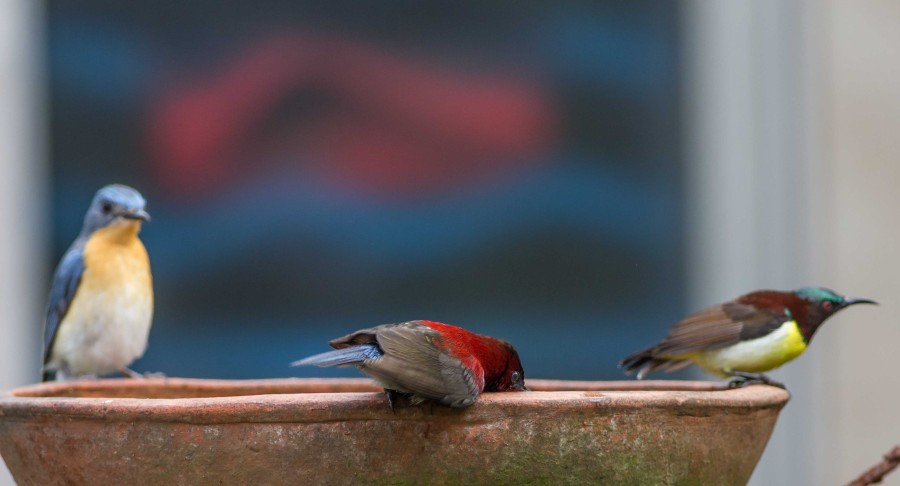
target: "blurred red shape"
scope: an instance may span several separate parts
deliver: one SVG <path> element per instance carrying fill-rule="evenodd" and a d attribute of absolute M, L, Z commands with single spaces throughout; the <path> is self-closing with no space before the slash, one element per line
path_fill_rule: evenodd
<path fill-rule="evenodd" d="M 312 171 L 350 189 L 382 196 L 411 196 L 454 187 L 460 183 L 518 169 L 534 162 L 535 156 L 553 147 L 558 117 L 545 89 L 530 77 L 499 72 L 469 72 L 448 62 L 418 60 L 359 43 L 334 38 L 288 35 L 269 38 L 249 46 L 214 72 L 203 72 L 168 89 L 152 105 L 146 134 L 154 170 L 162 186 L 180 197 L 203 196 L 225 189 L 249 171 L 260 170 L 260 162 L 297 165 L 301 171 Z M 307 113 L 285 112 L 283 105 L 294 96 L 305 93 L 317 99 L 317 105 Z"/>

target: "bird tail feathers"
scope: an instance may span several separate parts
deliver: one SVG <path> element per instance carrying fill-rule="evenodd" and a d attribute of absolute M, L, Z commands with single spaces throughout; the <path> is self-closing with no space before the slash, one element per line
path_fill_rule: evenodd
<path fill-rule="evenodd" d="M 321 367 L 325 367 L 355 365 L 367 360 L 380 357 L 383 354 L 376 344 L 361 344 L 315 355 L 293 362 L 291 366 L 315 365 Z"/>
<path fill-rule="evenodd" d="M 693 364 L 690 360 L 675 358 L 664 357 L 655 355 L 653 347 L 633 354 L 625 358 L 619 363 L 619 367 L 623 368 L 626 374 L 631 374 L 637 371 L 637 379 L 642 379 L 649 373 L 655 371 L 663 371 L 667 373 L 672 373 L 683 369 Z"/>

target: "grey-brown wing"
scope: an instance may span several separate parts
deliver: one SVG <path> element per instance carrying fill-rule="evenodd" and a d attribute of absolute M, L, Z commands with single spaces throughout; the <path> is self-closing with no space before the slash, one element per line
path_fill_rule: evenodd
<path fill-rule="evenodd" d="M 729 302 L 702 310 L 688 316 L 674 325 L 665 339 L 653 349 L 653 354 L 659 356 L 677 356 L 701 350 L 716 349 L 734 344 L 744 339 L 750 339 L 768 334 L 790 318 L 789 317 L 758 309 L 752 306 L 735 302 Z"/>
<path fill-rule="evenodd" d="M 472 371 L 463 366 L 460 361 L 438 346 L 436 342 L 439 335 L 436 331 L 416 321 L 401 324 L 380 326 L 371 330 L 375 332 L 376 341 L 384 353 L 383 357 L 366 363 L 361 369 L 388 388 L 432 399 L 453 407 L 464 407 L 472 404 L 480 393 Z"/>
<path fill-rule="evenodd" d="M 80 283 L 81 277 L 84 271 L 83 244 L 79 239 L 66 253 L 61 260 L 55 272 L 51 288 L 47 313 L 45 321 L 43 362 L 45 365 L 49 362 L 53 346 L 61 323 L 66 315 Z"/>

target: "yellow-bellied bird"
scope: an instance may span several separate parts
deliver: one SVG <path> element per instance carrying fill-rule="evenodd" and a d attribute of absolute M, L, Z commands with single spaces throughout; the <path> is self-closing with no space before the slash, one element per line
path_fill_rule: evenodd
<path fill-rule="evenodd" d="M 656 370 L 674 372 L 695 364 L 715 375 L 739 378 L 731 383 L 731 387 L 759 383 L 784 387 L 761 373 L 777 368 L 794 359 L 805 351 L 819 327 L 826 319 L 842 309 L 855 304 L 876 304 L 871 299 L 847 298 L 827 289 L 818 287 L 807 287 L 787 292 L 766 290 L 749 293 L 734 300 L 696 312 L 672 326 L 667 337 L 661 343 L 626 357 L 619 365 L 628 373 L 639 370 L 637 377 L 642 378 L 648 373 Z"/>
<path fill-rule="evenodd" d="M 45 325 L 43 381 L 49 381 L 55 373 L 57 380 L 73 377 L 101 375 L 118 371 L 131 376 L 140 376 L 126 367 L 145 352 L 153 313 L 153 299 L 152 280 L 148 254 L 138 235 L 143 223 L 151 219 L 145 208 L 145 200 L 139 192 L 128 186 L 113 184 L 102 188 L 97 192 L 85 216 L 81 232 L 61 260 L 54 274 Z"/>

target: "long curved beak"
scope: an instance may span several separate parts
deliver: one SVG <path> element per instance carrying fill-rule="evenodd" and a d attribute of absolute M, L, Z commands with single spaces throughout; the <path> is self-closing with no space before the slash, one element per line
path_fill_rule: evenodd
<path fill-rule="evenodd" d="M 148 212 L 142 209 L 137 209 L 135 210 L 125 210 L 121 211 L 118 215 L 127 219 L 140 220 L 147 222 L 149 222 L 151 218 Z"/>
<path fill-rule="evenodd" d="M 880 305 L 875 301 L 870 299 L 862 298 L 845 298 L 842 307 L 847 307 L 851 305 L 860 304 L 869 304 Z"/>

